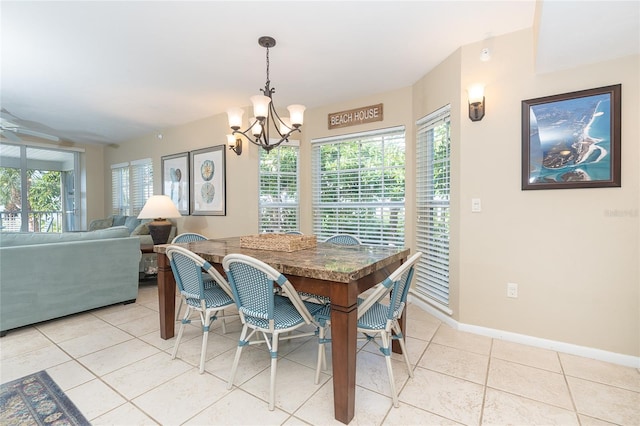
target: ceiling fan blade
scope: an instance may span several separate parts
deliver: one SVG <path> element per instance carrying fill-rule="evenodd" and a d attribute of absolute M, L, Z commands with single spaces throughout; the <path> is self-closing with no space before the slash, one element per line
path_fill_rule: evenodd
<path fill-rule="evenodd" d="M 10 141 L 16 142 L 20 142 L 22 141 L 16 133 L 12 130 L 2 127 L 4 128 L 0 128 L 0 131 L 3 136 Z"/>

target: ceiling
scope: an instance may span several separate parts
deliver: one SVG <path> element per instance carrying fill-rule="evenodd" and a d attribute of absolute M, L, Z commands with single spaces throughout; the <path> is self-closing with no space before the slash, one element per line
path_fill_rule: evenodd
<path fill-rule="evenodd" d="M 3 0 L 0 6 L 2 42 L 0 100 L 4 139 L 32 137 L 84 143 L 120 144 L 128 140 L 217 114 L 232 106 L 249 106 L 249 97 L 259 93 L 266 79 L 265 51 L 256 41 L 262 35 L 274 36 L 278 43 L 270 52 L 270 76 L 277 107 L 299 102 L 311 108 L 411 85 L 461 46 L 533 26 L 536 2 L 528 0 L 516 1 L 221 1 L 112 1 L 32 2 Z M 640 53 L 640 1 L 563 1 L 545 0 L 541 5 L 536 71 L 547 72 L 628 55 Z"/>

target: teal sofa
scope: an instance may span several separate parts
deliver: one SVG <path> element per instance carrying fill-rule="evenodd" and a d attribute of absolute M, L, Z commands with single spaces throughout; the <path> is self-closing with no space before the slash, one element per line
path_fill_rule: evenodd
<path fill-rule="evenodd" d="M 8 330 L 27 325 L 117 303 L 135 301 L 138 291 L 139 263 L 141 256 L 139 238 L 131 237 L 129 230 L 124 226 L 89 232 L 49 233 L 0 233 L 0 335 L 5 335 Z"/>
<path fill-rule="evenodd" d="M 148 219 L 139 219 L 135 216 L 117 215 L 112 215 L 103 219 L 96 219 L 91 221 L 88 228 L 89 231 L 104 229 L 109 229 L 110 227 L 125 226 L 129 231 L 131 236 L 139 237 L 140 245 L 152 245 L 153 241 L 148 228 L 148 223 L 152 220 Z M 157 257 L 155 253 L 145 253 L 142 256 L 139 266 L 139 272 L 143 274 L 146 264 L 157 265 Z M 172 221 L 172 227 L 167 242 L 169 244 L 176 235 L 177 231 L 176 225 Z"/>

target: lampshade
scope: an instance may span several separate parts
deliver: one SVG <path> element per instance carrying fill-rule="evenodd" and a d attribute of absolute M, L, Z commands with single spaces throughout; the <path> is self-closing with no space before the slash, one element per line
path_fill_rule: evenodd
<path fill-rule="evenodd" d="M 175 218 L 182 216 L 171 199 L 166 195 L 154 195 L 149 198 L 138 216 L 139 219 Z"/>
<path fill-rule="evenodd" d="M 483 101 L 484 93 L 484 88 L 481 84 L 477 84 L 468 88 L 468 99 L 469 103 L 478 103 Z"/>
<path fill-rule="evenodd" d="M 269 105 L 272 99 L 263 95 L 256 95 L 249 98 L 253 105 L 253 111 L 256 118 L 263 119 L 267 117 L 269 112 Z"/>
<path fill-rule="evenodd" d="M 302 125 L 303 123 L 304 112 L 306 108 L 304 105 L 295 104 L 287 107 L 290 114 L 290 119 L 293 126 L 298 127 Z"/>
<path fill-rule="evenodd" d="M 234 107 L 236 108 L 231 108 L 227 110 L 229 125 L 231 128 L 237 130 L 242 126 L 242 120 L 244 112 L 243 108 Z"/>

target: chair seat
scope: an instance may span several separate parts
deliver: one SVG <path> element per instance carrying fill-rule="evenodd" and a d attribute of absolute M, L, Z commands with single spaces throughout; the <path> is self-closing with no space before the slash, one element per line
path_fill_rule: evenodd
<path fill-rule="evenodd" d="M 274 302 L 275 306 L 274 313 L 274 328 L 277 330 L 287 329 L 303 323 L 304 319 L 300 313 L 292 303 L 288 297 L 278 295 L 274 295 Z M 251 312 L 245 308 L 239 308 L 245 315 L 246 321 L 254 326 L 265 329 L 269 329 L 269 322 L 267 319 L 258 317 L 255 313 Z M 309 309 L 311 314 L 316 311 L 322 309 L 322 305 L 310 302 L 304 302 L 305 306 Z"/>
<path fill-rule="evenodd" d="M 389 310 L 389 306 L 381 303 L 375 303 L 358 321 L 358 328 L 373 330 L 383 330 L 386 328 Z M 358 298 L 358 304 L 362 303 L 363 299 Z"/>
<path fill-rule="evenodd" d="M 218 285 L 212 281 L 210 287 L 204 289 L 204 299 L 206 302 L 206 308 L 217 308 L 234 304 L 234 300 Z M 199 308 L 200 306 L 200 298 L 187 298 L 186 301 L 187 305 Z"/>

